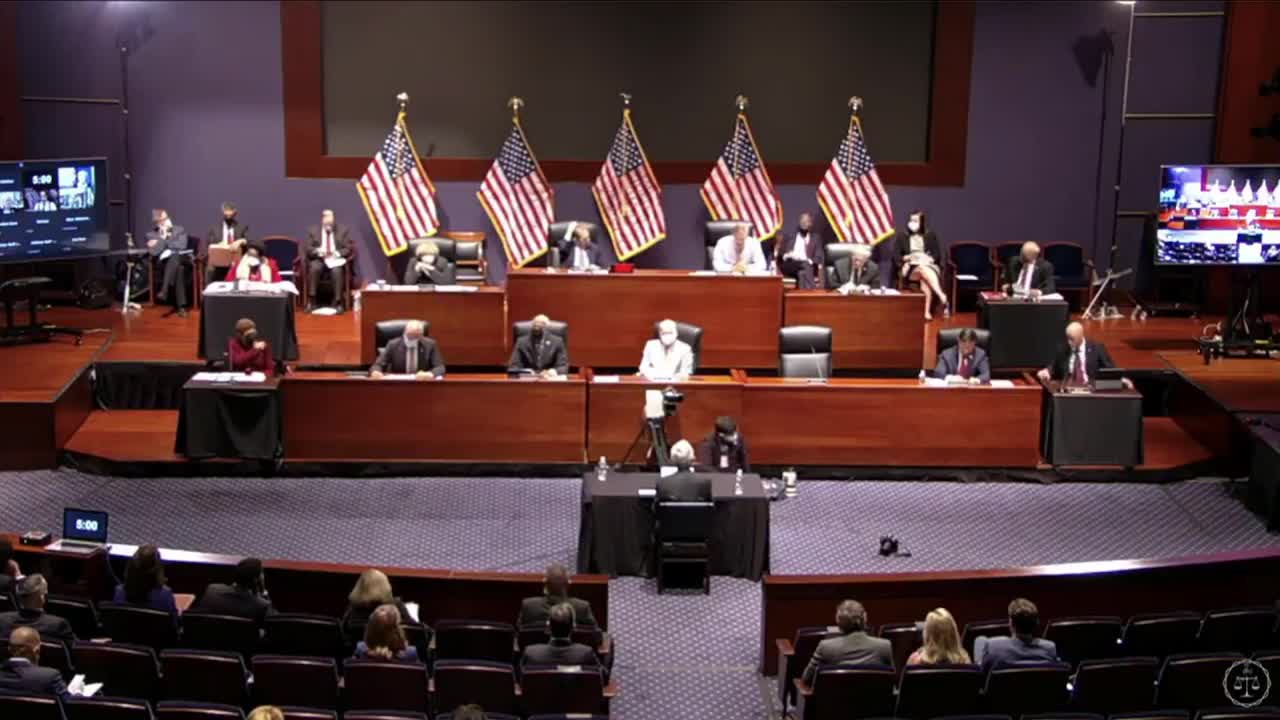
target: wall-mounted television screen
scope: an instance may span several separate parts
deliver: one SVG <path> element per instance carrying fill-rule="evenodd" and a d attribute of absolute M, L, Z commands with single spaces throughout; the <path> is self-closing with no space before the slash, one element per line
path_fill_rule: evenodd
<path fill-rule="evenodd" d="M 1162 166 L 1157 223 L 1156 263 L 1166 265 L 1247 265 L 1280 264 L 1280 166 L 1240 165 L 1169 166 Z"/>
<path fill-rule="evenodd" d="M 107 165 L 104 158 L 27 161 L 0 163 L 0 262 L 12 262 L 64 258 L 109 252 Z"/>

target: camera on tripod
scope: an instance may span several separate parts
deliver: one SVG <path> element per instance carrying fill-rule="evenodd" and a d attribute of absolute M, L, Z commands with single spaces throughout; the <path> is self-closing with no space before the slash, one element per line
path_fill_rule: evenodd
<path fill-rule="evenodd" d="M 672 386 L 668 386 L 662 392 L 662 402 L 663 412 L 665 417 L 671 417 L 675 415 L 678 409 L 679 404 L 685 399 L 683 394 L 678 390 Z"/>

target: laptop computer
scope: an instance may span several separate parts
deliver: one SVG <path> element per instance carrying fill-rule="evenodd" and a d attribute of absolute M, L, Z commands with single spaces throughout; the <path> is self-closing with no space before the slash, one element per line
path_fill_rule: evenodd
<path fill-rule="evenodd" d="M 1123 383 L 1124 369 L 1120 368 L 1105 368 L 1099 370 L 1094 383 L 1094 390 L 1104 392 L 1112 392 L 1119 391 L 1124 389 Z"/>
<path fill-rule="evenodd" d="M 68 552 L 91 553 L 107 545 L 109 517 L 107 512 L 64 507 L 63 518 L 62 539 L 57 543 L 55 549 Z"/>

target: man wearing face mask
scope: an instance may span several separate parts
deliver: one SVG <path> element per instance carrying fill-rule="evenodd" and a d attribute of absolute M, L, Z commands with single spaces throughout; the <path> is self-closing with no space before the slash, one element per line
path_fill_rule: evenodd
<path fill-rule="evenodd" d="M 347 226 L 336 224 L 333 209 L 323 209 L 321 226 L 308 228 L 307 260 L 308 264 L 307 313 L 315 309 L 317 291 L 323 275 L 327 274 L 331 277 L 333 305 L 338 312 L 344 312 L 345 290 L 349 269 L 348 263 L 352 253 L 352 245 Z"/>
<path fill-rule="evenodd" d="M 510 372 L 530 371 L 545 379 L 553 378 L 568 374 L 569 363 L 563 338 L 546 331 L 549 319 L 546 315 L 540 314 L 532 319 L 530 333 L 516 340 L 508 366 Z"/>
<path fill-rule="evenodd" d="M 269 377 L 273 375 L 274 365 L 268 344 L 259 336 L 254 320 L 242 317 L 235 325 L 235 335 L 229 339 L 227 356 L 228 370 L 235 372 L 260 372 Z"/>
<path fill-rule="evenodd" d="M 158 258 L 161 267 L 162 277 L 156 300 L 161 303 L 165 303 L 169 295 L 173 295 L 177 314 L 181 317 L 186 317 L 187 295 L 187 285 L 181 281 L 181 268 L 190 262 L 189 239 L 184 228 L 173 223 L 165 209 L 154 209 L 153 214 L 153 229 L 146 234 L 147 245 L 152 255 Z"/>
<path fill-rule="evenodd" d="M 220 248 L 242 252 L 247 242 L 248 226 L 240 222 L 238 218 L 238 210 L 232 202 L 223 202 L 221 206 L 222 214 L 222 220 L 209 229 L 206 239 L 206 248 Z M 205 269 L 205 286 L 217 280 L 219 276 L 225 274 L 228 265 L 214 266 L 211 262 Z"/>
<path fill-rule="evenodd" d="M 652 380 L 687 380 L 692 373 L 693 363 L 693 352 L 690 346 L 677 338 L 677 327 L 674 320 L 666 319 L 659 324 L 659 338 L 646 343 L 639 368 L 638 374 Z"/>
<path fill-rule="evenodd" d="M 435 242 L 428 240 L 420 243 L 416 246 L 413 259 L 405 269 L 404 285 L 452 285 L 456 284 L 455 270 L 453 264 L 441 256 L 438 247 Z"/>
<path fill-rule="evenodd" d="M 266 258 L 265 249 L 257 243 L 248 245 L 244 255 L 237 264 L 229 270 L 225 279 L 230 282 L 241 280 L 268 283 L 275 283 L 280 282 L 280 275 L 278 267 L 274 259 Z"/>
<path fill-rule="evenodd" d="M 444 361 L 436 343 L 431 339 L 424 336 L 424 324 L 416 319 L 407 323 L 402 336 L 391 341 L 374 362 L 370 372 L 371 379 L 381 379 L 385 374 L 412 375 L 420 380 L 443 377 L 445 370 Z"/>
<path fill-rule="evenodd" d="M 732 417 L 722 416 L 716 419 L 714 432 L 706 440 L 710 465 L 713 470 L 731 472 L 741 469 L 744 473 L 750 471 L 746 441 L 739 431 L 736 422 Z"/>
<path fill-rule="evenodd" d="M 782 276 L 796 278 L 798 289 L 811 289 L 816 287 L 817 270 L 822 267 L 823 245 L 817 232 L 812 230 L 812 216 L 808 211 L 799 215 L 796 233 L 790 237 L 778 236 L 775 249 L 775 264 Z"/>

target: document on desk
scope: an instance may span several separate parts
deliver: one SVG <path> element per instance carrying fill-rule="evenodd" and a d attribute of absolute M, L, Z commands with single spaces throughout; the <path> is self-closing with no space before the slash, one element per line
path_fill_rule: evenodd
<path fill-rule="evenodd" d="M 261 383 L 266 381 L 265 373 L 259 372 L 246 373 L 230 373 L 230 381 L 234 383 L 250 384 L 253 383 Z"/>
<path fill-rule="evenodd" d="M 930 376 L 926 376 L 924 379 L 924 386 L 936 388 L 944 388 L 948 387 L 948 383 L 946 380 Z"/>
<path fill-rule="evenodd" d="M 347 261 L 346 259 L 340 256 L 331 256 L 325 258 L 324 261 L 325 266 L 330 270 L 340 268 L 346 265 Z"/>
<path fill-rule="evenodd" d="M 992 379 L 990 382 L 990 388 L 1010 389 L 1015 387 L 1013 381 L 1005 379 Z"/>
<path fill-rule="evenodd" d="M 690 276 L 697 277 L 713 277 L 720 274 L 713 270 L 698 270 L 690 273 Z"/>
<path fill-rule="evenodd" d="M 1063 294 L 1055 292 L 1053 293 L 1043 294 L 1040 296 L 1040 300 L 1060 301 L 1064 299 Z"/>
<path fill-rule="evenodd" d="M 159 256 L 159 260 L 162 261 L 167 260 L 174 252 L 170 249 L 165 249 Z"/>
<path fill-rule="evenodd" d="M 381 379 L 397 381 L 412 381 L 417 379 L 415 374 L 384 374 Z"/>
<path fill-rule="evenodd" d="M 976 281 L 979 279 L 977 275 L 969 274 L 957 274 L 954 278 L 960 281 Z"/>
<path fill-rule="evenodd" d="M 477 292 L 478 286 L 461 285 L 438 285 L 434 287 L 436 292 L 445 293 L 466 293 Z"/>
<path fill-rule="evenodd" d="M 223 383 L 231 381 L 231 376 L 235 373 L 225 372 L 197 372 L 190 378 L 194 381 L 203 382 L 214 382 Z"/>

